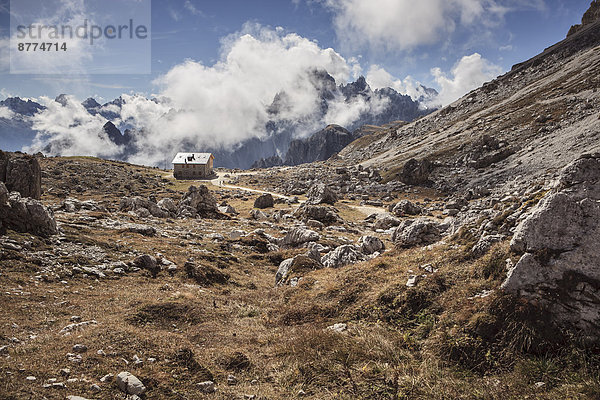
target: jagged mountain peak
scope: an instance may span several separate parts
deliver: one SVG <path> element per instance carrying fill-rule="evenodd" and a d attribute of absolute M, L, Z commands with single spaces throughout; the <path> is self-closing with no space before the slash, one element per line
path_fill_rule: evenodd
<path fill-rule="evenodd" d="M 372 91 L 366 80 L 364 76 L 360 76 L 356 81 L 341 86 L 340 89 L 344 95 L 348 98 L 359 95 L 365 96 L 366 95 L 371 95 Z"/>
<path fill-rule="evenodd" d="M 90 97 L 89 97 L 81 103 L 86 109 L 91 109 L 99 107 L 101 107 L 101 104 L 97 102 L 94 98 Z"/>
<path fill-rule="evenodd" d="M 103 130 L 111 141 L 117 145 L 122 146 L 127 146 L 131 144 L 132 139 L 132 135 L 130 130 L 126 130 L 123 135 L 121 132 L 117 127 L 117 126 L 110 121 L 107 121 L 103 127 Z"/>
<path fill-rule="evenodd" d="M 68 99 L 67 94 L 60 94 L 55 98 L 55 102 L 56 102 L 62 105 L 63 107 L 67 105 L 68 101 Z"/>
<path fill-rule="evenodd" d="M 45 107 L 36 102 L 29 99 L 25 101 L 19 97 L 10 97 L 0 102 L 0 106 L 4 106 L 8 108 L 12 111 L 17 114 L 28 116 L 32 116 L 40 110 L 46 109 Z"/>
<path fill-rule="evenodd" d="M 574 34 L 578 32 L 585 27 L 599 20 L 600 20 L 600 1 L 595 0 L 592 1 L 588 10 L 584 14 L 581 21 L 581 24 L 573 25 L 567 34 L 567 38 Z"/>

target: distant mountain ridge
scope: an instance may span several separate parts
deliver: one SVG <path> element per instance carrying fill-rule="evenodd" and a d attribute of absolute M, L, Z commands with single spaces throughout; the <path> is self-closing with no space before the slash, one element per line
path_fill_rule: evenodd
<path fill-rule="evenodd" d="M 360 105 L 359 109 L 350 124 L 344 127 L 350 132 L 366 124 L 381 125 L 394 120 L 411 121 L 432 111 L 422 105 L 437 95 L 436 90 L 422 87 L 424 96 L 417 101 L 390 88 L 372 90 L 364 77 L 360 77 L 354 82 L 338 85 L 330 74 L 323 70 L 307 71 L 310 84 L 314 87 L 318 96 L 318 108 L 313 114 L 297 119 L 285 118 L 286 112 L 294 106 L 286 92 L 278 92 L 266 110 L 271 119 L 265 124 L 265 135 L 261 138 L 251 138 L 240 143 L 234 148 L 225 150 L 209 144 L 197 150 L 210 151 L 215 154 L 215 165 L 233 168 L 250 168 L 257 160 L 270 159 L 267 164 L 276 163 L 278 157 L 283 161 L 292 143 L 293 147 L 289 158 L 284 161 L 296 163 L 313 161 L 311 153 L 320 159 L 325 154 L 339 151 L 339 145 L 347 142 L 348 135 L 337 136 L 325 135 L 334 142 L 322 142 L 321 133 L 316 140 L 321 146 L 316 152 L 299 149 L 304 148 L 304 139 L 310 140 L 311 134 L 306 138 L 308 127 L 314 126 L 314 132 L 327 124 L 334 107 Z M 111 141 L 122 149 L 119 155 L 114 158 L 126 159 L 137 153 L 136 137 L 145 134 L 143 130 L 134 131 L 121 117 L 122 108 L 126 101 L 121 97 L 103 104 L 91 97 L 80 103 L 90 115 L 99 115 L 108 120 L 99 134 L 103 131 Z M 30 100 L 23 100 L 17 97 L 12 97 L 0 102 L 0 106 L 6 107 L 14 113 L 10 118 L 0 118 L 0 138 L 9 150 L 18 150 L 32 142 L 37 133 L 33 127 L 32 117 L 37 113 L 46 109 L 43 105 Z M 61 146 L 68 149 L 69 143 L 59 143 L 57 147 L 46 147 L 48 152 L 61 154 Z M 70 98 L 65 94 L 60 94 L 54 99 L 58 104 L 66 105 Z M 180 147 L 199 147 L 194 143 L 181 143 Z M 320 132 L 331 131 L 329 126 Z"/>
<path fill-rule="evenodd" d="M 347 104 L 360 99 L 368 102 L 375 98 L 381 100 L 383 106 L 379 113 L 363 112 L 352 123 L 345 127 L 334 124 L 330 124 L 325 128 L 303 138 L 294 138 L 293 129 L 288 128 L 279 129 L 279 137 L 286 136 L 290 139 L 282 147 L 275 146 L 270 154 L 256 158 L 250 167 L 267 167 L 279 165 L 279 160 L 286 165 L 295 165 L 314 161 L 325 160 L 362 135 L 358 129 L 365 125 L 384 125 L 393 121 L 405 121 L 409 122 L 436 110 L 426 108 L 422 105 L 428 103 L 439 94 L 433 89 L 421 86 L 423 94 L 419 100 L 413 100 L 410 96 L 401 94 L 391 88 L 385 88 L 372 90 L 362 75 L 356 81 L 343 85 L 336 86 L 335 81 L 330 75 L 323 71 L 313 71 L 312 81 L 319 90 L 321 98 L 321 113 L 326 114 L 328 110 L 330 101 L 341 95 Z M 276 115 L 277 111 L 285 107 L 285 94 L 278 94 L 269 109 L 272 114 Z M 238 152 L 247 152 L 247 146 L 242 146 Z M 282 125 L 275 124 L 274 131 Z M 311 145 L 316 148 L 310 150 Z M 293 128 L 294 124 L 289 122 Z"/>
<path fill-rule="evenodd" d="M 37 112 L 41 110 L 45 109 L 45 107 L 36 102 L 29 99 L 28 100 L 24 100 L 18 97 L 10 97 L 0 102 L 0 106 L 5 106 L 13 112 L 17 114 L 28 116 L 33 116 Z"/>

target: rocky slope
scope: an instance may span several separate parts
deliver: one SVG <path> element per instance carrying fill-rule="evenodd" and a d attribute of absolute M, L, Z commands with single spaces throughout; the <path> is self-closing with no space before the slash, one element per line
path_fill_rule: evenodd
<path fill-rule="evenodd" d="M 556 177 L 561 168 L 583 153 L 599 151 L 600 120 L 597 115 L 600 104 L 599 85 L 600 37 L 599 22 L 595 22 L 530 60 L 515 66 L 512 71 L 486 84 L 447 107 L 417 121 L 374 136 L 369 140 L 358 140 L 339 153 L 344 163 L 360 163 L 384 170 L 383 175 L 389 180 L 399 178 L 405 163 L 411 159 L 426 160 L 433 165 L 430 180 L 440 189 L 463 192 L 481 187 L 507 193 L 513 188 L 522 188 L 546 182 Z"/>
<path fill-rule="evenodd" d="M 357 141 L 345 148 L 333 164 L 359 164 L 379 168 L 385 181 L 400 181 L 408 185 L 429 186 L 450 194 L 463 202 L 454 218 L 472 218 L 465 225 L 477 232 L 478 244 L 512 237 L 511 250 L 522 256 L 515 266 L 511 268 L 502 289 L 544 307 L 552 321 L 564 329 L 574 329 L 586 335 L 600 324 L 600 301 L 595 293 L 600 284 L 597 268 L 597 194 L 600 170 L 597 154 L 600 148 L 600 21 L 597 17 L 597 3 L 593 1 L 579 28 L 571 30 L 567 38 L 532 59 L 517 65 L 508 73 L 486 84 L 449 106 L 415 122 L 381 134 L 368 141 Z M 513 212 L 508 211 L 501 219 L 512 222 L 510 229 L 497 231 L 498 223 L 487 220 L 485 214 L 467 205 L 469 200 L 494 201 L 501 199 L 522 204 Z M 535 192 L 545 193 L 539 205 L 529 213 L 523 213 L 524 202 Z M 597 334 L 585 340 L 598 341 Z"/>
<path fill-rule="evenodd" d="M 544 308 L 545 316 L 562 329 L 575 331 L 593 341 L 600 339 L 597 335 L 585 336 L 600 324 L 600 301 L 594 292 L 600 284 L 597 268 L 597 193 L 600 171 L 597 155 L 600 147 L 600 22 L 590 17 L 598 5 L 593 2 L 580 29 L 534 58 L 513 67 L 512 71 L 470 93 L 453 104 L 413 123 L 393 126 L 355 141 L 323 165 L 305 166 L 302 171 L 275 170 L 260 183 L 276 191 L 302 195 L 314 183 L 323 182 L 336 192 L 347 194 L 349 199 L 361 199 L 364 206 L 386 204 L 396 191 L 409 191 L 414 187 L 431 188 L 448 196 L 441 205 L 422 208 L 416 214 L 433 216 L 437 210 L 450 217 L 442 223 L 431 218 L 395 222 L 392 215 L 374 217 L 374 224 L 385 229 L 395 226 L 391 239 L 398 247 L 422 246 L 435 242 L 448 233 L 467 232 L 474 241 L 471 251 L 476 255 L 485 254 L 494 243 L 511 240 L 510 250 L 521 257 L 515 265 L 508 265 L 508 277 L 502 286 L 503 290 Z M 411 207 L 388 205 L 390 211 L 404 216 Z"/>
<path fill-rule="evenodd" d="M 592 0 L 590 7 L 584 14 L 581 21 L 581 24 L 573 25 L 568 32 L 567 37 L 568 37 L 580 31 L 580 30 L 588 25 L 592 24 L 600 19 L 600 3 L 596 0 Z"/>

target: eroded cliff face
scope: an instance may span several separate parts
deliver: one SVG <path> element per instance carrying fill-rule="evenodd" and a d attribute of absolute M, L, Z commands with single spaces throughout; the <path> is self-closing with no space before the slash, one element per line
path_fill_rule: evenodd
<path fill-rule="evenodd" d="M 353 134 L 341 126 L 335 125 L 330 125 L 306 139 L 296 139 L 291 142 L 284 162 L 287 165 L 296 165 L 316 161 L 323 161 L 327 159 L 344 148 L 356 138 Z"/>
<path fill-rule="evenodd" d="M 597 1 L 599 0 L 595 0 L 591 2 L 590 7 L 583 15 L 581 24 L 573 25 L 568 32 L 567 37 L 568 37 L 578 32 L 585 27 L 599 20 L 600 20 L 600 2 Z"/>

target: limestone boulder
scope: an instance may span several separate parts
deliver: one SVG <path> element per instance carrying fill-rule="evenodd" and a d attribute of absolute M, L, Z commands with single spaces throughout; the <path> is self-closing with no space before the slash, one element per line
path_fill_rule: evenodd
<path fill-rule="evenodd" d="M 365 256 L 359 247 L 354 245 L 343 245 L 338 247 L 332 251 L 326 254 L 321 258 L 321 262 L 324 267 L 329 268 L 338 268 L 365 260 L 367 258 Z"/>
<path fill-rule="evenodd" d="M 217 202 L 214 196 L 205 185 L 193 186 L 193 185 L 188 188 L 188 190 L 182 197 L 178 205 L 178 216 L 187 217 L 187 216 L 208 218 L 220 216 L 221 215 L 218 210 Z"/>
<path fill-rule="evenodd" d="M 600 153 L 583 157 L 564 168 L 554 187 L 538 204 L 518 226 L 511 241 L 511 250 L 522 255 L 516 265 L 509 271 L 506 279 L 501 286 L 503 290 L 535 301 L 547 307 L 557 324 L 563 327 L 580 329 L 587 332 L 593 340 L 599 340 L 600 336 L 597 332 L 600 327 L 600 261 Z"/>
<path fill-rule="evenodd" d="M 442 236 L 442 228 L 440 223 L 424 218 L 418 218 L 420 219 L 405 220 L 396 228 L 392 234 L 392 240 L 397 247 L 407 248 L 432 244 L 440 240 Z"/>
<path fill-rule="evenodd" d="M 0 181 L 4 182 L 9 192 L 17 192 L 23 197 L 27 197 L 35 199 L 40 199 L 41 195 L 41 168 L 39 162 L 34 156 L 21 153 L 8 153 L 0 151 Z"/>
<path fill-rule="evenodd" d="M 329 188 L 330 187 L 323 183 L 319 183 L 312 186 L 307 193 L 308 201 L 306 201 L 310 204 L 318 205 L 319 204 L 328 204 L 333 205 L 338 200 L 337 195 L 334 191 Z"/>
<path fill-rule="evenodd" d="M 5 184 L 0 183 L 0 200 L 6 199 L 5 203 L 0 202 L 0 222 L 4 229 L 11 229 L 21 232 L 26 232 L 46 237 L 58 233 L 57 225 L 51 210 L 46 207 L 38 200 L 31 198 L 22 198 L 18 192 L 12 192 L 7 196 Z"/>
<path fill-rule="evenodd" d="M 254 208 L 265 209 L 265 208 L 269 208 L 274 206 L 274 200 L 272 196 L 272 195 L 267 193 L 260 196 L 255 200 L 254 204 Z"/>

